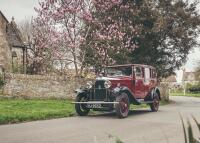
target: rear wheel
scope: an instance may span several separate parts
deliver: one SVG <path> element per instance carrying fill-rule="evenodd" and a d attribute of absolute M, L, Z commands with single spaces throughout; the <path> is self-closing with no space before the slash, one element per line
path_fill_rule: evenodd
<path fill-rule="evenodd" d="M 150 104 L 151 111 L 153 112 L 157 112 L 159 108 L 159 97 L 157 93 L 155 91 L 153 99 L 153 103 Z"/>
<path fill-rule="evenodd" d="M 75 109 L 78 115 L 81 116 L 85 116 L 89 113 L 90 109 L 88 108 L 87 108 L 86 104 L 75 104 Z M 87 101 L 87 97 L 83 94 L 79 94 L 79 96 L 78 94 L 75 101 L 78 102 L 86 102 Z"/>
<path fill-rule="evenodd" d="M 119 118 L 126 118 L 128 116 L 130 103 L 129 102 L 129 98 L 127 94 L 126 93 L 122 93 L 120 96 L 116 97 L 116 102 L 119 102 L 119 104 L 116 104 L 115 111 L 116 109 L 116 113 Z"/>

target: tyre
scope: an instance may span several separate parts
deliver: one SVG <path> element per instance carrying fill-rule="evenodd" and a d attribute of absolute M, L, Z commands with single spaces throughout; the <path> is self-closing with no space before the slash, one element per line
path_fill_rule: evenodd
<path fill-rule="evenodd" d="M 116 98 L 116 102 L 119 102 L 119 104 L 116 104 L 115 108 L 117 116 L 120 118 L 126 118 L 128 116 L 130 103 L 129 102 L 129 98 L 127 94 L 125 93 L 123 93 L 117 97 Z"/>
<path fill-rule="evenodd" d="M 75 104 L 75 109 L 78 115 L 81 116 L 85 116 L 89 113 L 90 109 L 86 107 L 86 104 Z M 78 94 L 75 100 L 77 102 L 86 102 L 87 101 L 87 97 L 83 94 L 79 94 L 79 96 Z"/>
<path fill-rule="evenodd" d="M 153 112 L 157 112 L 159 108 L 159 97 L 157 93 L 155 91 L 153 98 L 153 103 L 150 104 L 151 111 Z"/>

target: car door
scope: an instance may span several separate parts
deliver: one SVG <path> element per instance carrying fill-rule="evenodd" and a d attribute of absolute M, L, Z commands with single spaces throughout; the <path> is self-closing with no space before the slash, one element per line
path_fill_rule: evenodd
<path fill-rule="evenodd" d="M 151 73 L 150 68 L 146 67 L 144 69 L 144 91 L 143 89 L 144 93 L 144 97 L 148 94 L 150 86 L 151 86 Z"/>
<path fill-rule="evenodd" d="M 143 92 L 144 88 L 144 84 L 143 71 L 142 67 L 137 66 L 135 67 L 134 68 L 134 74 L 135 78 L 134 85 L 134 94 L 136 98 L 140 98 L 144 97 L 144 90 Z"/>

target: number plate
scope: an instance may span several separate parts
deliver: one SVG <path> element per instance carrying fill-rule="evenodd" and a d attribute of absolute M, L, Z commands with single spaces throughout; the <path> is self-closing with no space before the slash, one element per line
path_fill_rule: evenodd
<path fill-rule="evenodd" d="M 87 104 L 87 107 L 90 108 L 102 108 L 101 104 Z"/>

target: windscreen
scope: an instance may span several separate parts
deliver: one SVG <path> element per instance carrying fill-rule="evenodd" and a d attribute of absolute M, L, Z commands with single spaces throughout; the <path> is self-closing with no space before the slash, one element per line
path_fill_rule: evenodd
<path fill-rule="evenodd" d="M 132 67 L 108 67 L 107 66 L 106 71 L 107 76 L 132 76 Z"/>

